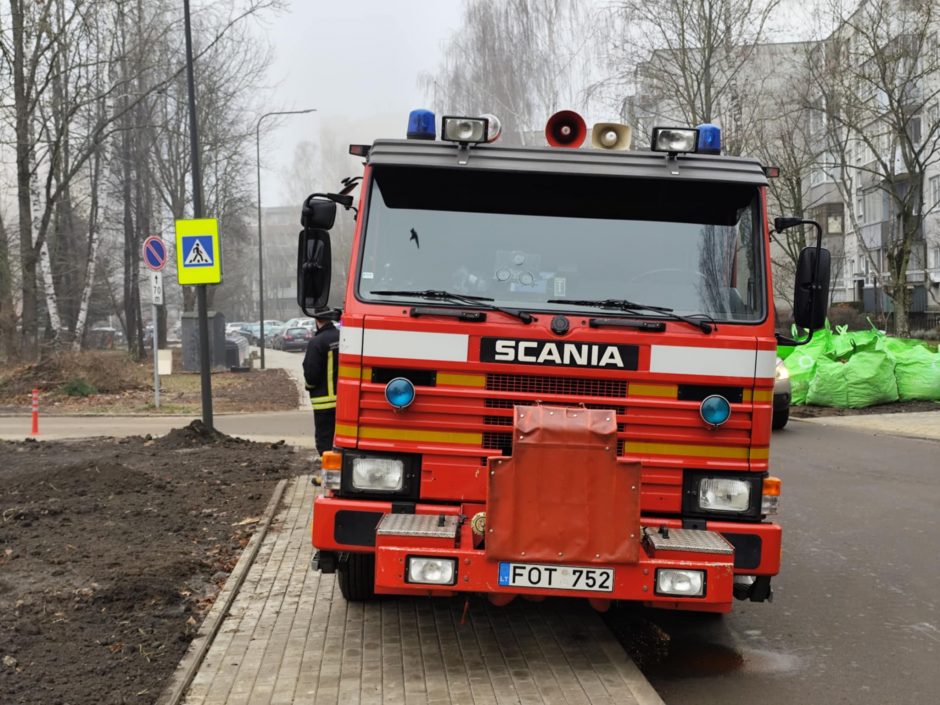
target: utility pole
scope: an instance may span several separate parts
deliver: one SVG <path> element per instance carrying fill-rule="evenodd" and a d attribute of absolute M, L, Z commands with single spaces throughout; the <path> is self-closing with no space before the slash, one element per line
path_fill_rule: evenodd
<path fill-rule="evenodd" d="M 190 0 L 183 0 L 184 12 L 186 65 L 188 96 L 191 159 L 192 165 L 192 182 L 194 219 L 203 218 L 202 184 L 197 122 L 190 8 Z M 211 374 L 209 352 L 209 331 L 207 309 L 207 284 L 196 284 L 199 334 L 202 411 L 203 423 L 210 429 L 214 429 L 211 388 Z"/>

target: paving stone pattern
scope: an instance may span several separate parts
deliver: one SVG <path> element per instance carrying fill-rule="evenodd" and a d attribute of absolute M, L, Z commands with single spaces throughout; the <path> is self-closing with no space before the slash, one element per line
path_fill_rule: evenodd
<path fill-rule="evenodd" d="M 272 525 L 237 597 L 183 702 L 187 705 L 241 705 L 307 703 L 466 704 L 540 703 L 629 704 L 639 702 L 634 693 L 640 693 L 645 703 L 660 702 L 646 683 L 593 611 L 580 601 L 553 600 L 538 604 L 519 601 L 500 609 L 479 598 L 436 599 L 388 598 L 364 605 L 345 602 L 333 577 L 310 571 L 310 509 L 314 493 L 308 477 L 300 477 L 287 487 L 282 508 Z"/>

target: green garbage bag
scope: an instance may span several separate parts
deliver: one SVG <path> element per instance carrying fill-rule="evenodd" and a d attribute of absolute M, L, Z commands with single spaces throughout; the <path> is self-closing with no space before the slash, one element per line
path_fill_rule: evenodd
<path fill-rule="evenodd" d="M 882 347 L 886 352 L 897 360 L 901 356 L 917 348 L 924 348 L 924 343 L 916 339 L 909 339 L 884 336 L 881 341 Z"/>
<path fill-rule="evenodd" d="M 869 347 L 864 350 L 854 352 L 846 362 L 840 362 L 827 355 L 817 360 L 816 373 L 808 389 L 806 402 L 813 405 L 855 408 L 862 408 L 879 404 L 894 402 L 898 400 L 898 387 L 894 372 L 895 361 L 884 350 L 873 350 Z"/>
<path fill-rule="evenodd" d="M 810 343 L 797 347 L 785 358 L 784 365 L 789 373 L 791 386 L 791 404 L 799 406 L 807 403 L 806 398 L 810 383 L 816 374 L 816 361 L 830 350 L 831 333 L 828 327 L 816 331 Z"/>
<path fill-rule="evenodd" d="M 908 349 L 895 353 L 895 373 L 900 399 L 905 401 L 916 400 L 927 400 L 940 401 L 940 353 L 931 352 L 926 346 L 915 346 Z"/>
<path fill-rule="evenodd" d="M 831 350 L 835 358 L 843 358 L 848 356 L 854 351 L 856 344 L 854 334 L 849 332 L 847 326 L 836 326 L 836 333 L 831 335 Z"/>

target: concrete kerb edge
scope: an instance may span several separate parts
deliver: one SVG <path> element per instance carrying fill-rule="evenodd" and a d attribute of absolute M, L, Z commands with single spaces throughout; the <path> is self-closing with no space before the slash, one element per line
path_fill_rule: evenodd
<path fill-rule="evenodd" d="M 665 705 L 664 701 L 631 658 L 629 658 L 621 646 L 609 643 L 605 639 L 602 643 L 602 648 L 614 664 L 627 684 L 636 701 L 637 705 Z"/>
<path fill-rule="evenodd" d="M 178 665 L 170 682 L 156 702 L 159 705 L 178 705 L 182 700 L 204 660 L 256 557 L 283 497 L 289 479 L 282 479 L 278 483 L 253 535 L 228 578 L 212 608 L 200 627 L 199 632 Z"/>

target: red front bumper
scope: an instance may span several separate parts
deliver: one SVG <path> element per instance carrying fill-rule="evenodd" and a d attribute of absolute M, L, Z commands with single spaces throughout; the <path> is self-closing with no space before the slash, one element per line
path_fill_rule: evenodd
<path fill-rule="evenodd" d="M 774 576 L 779 570 L 781 529 L 778 525 L 765 523 L 706 522 L 704 529 L 721 534 L 735 546 L 735 554 L 727 555 L 675 550 L 655 552 L 645 543 L 641 545 L 638 562 L 629 564 L 592 564 L 585 567 L 614 569 L 612 591 L 563 590 L 499 585 L 500 561 L 488 558 L 485 549 L 474 548 L 474 537 L 469 522 L 463 522 L 455 539 L 376 536 L 375 528 L 382 517 L 392 511 L 392 503 L 320 497 L 315 502 L 312 544 L 321 551 L 363 552 L 376 554 L 376 593 L 442 595 L 460 591 L 488 593 L 509 598 L 514 595 L 576 596 L 594 599 L 641 601 L 655 606 L 708 611 L 729 611 L 731 603 L 734 574 Z M 412 556 L 450 557 L 457 560 L 456 584 L 447 586 L 427 586 L 407 582 L 407 558 Z M 680 597 L 656 594 L 655 576 L 658 568 L 694 569 L 705 572 L 705 595 L 701 597 Z M 481 506 L 417 504 L 416 514 L 472 516 Z M 681 520 L 642 517 L 641 524 L 647 527 L 681 528 Z M 557 563 L 568 565 L 562 556 Z M 525 557 L 520 555 L 518 562 L 526 563 Z"/>

